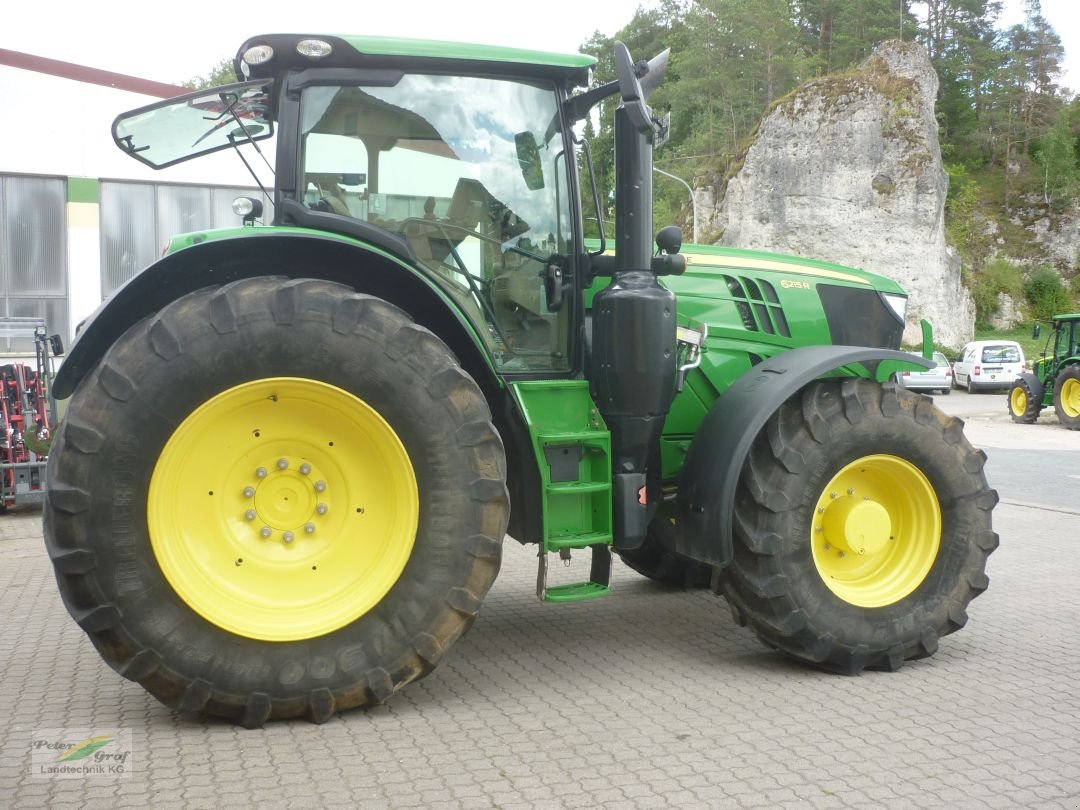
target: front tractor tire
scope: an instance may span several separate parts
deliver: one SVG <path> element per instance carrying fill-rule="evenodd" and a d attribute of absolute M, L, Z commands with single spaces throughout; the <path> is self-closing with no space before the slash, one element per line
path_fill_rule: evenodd
<path fill-rule="evenodd" d="M 1018 378 L 1013 383 L 1009 391 L 1008 400 L 1008 408 L 1010 416 L 1013 422 L 1024 424 L 1032 424 L 1037 421 L 1041 407 L 1041 399 L 1032 392 L 1028 382 L 1022 378 Z"/>
<path fill-rule="evenodd" d="M 1062 425 L 1071 430 L 1080 430 L 1080 364 L 1074 364 L 1063 367 L 1056 377 L 1053 400 L 1056 413 Z"/>
<path fill-rule="evenodd" d="M 504 450 L 483 395 L 440 339 L 382 300 L 324 281 L 256 278 L 188 294 L 126 331 L 77 390 L 50 455 L 44 536 L 66 606 L 109 665 L 176 710 L 223 717 L 253 728 L 269 720 L 302 717 L 321 723 L 340 710 L 376 704 L 433 669 L 447 649 L 468 629 L 498 571 L 508 512 Z"/>
<path fill-rule="evenodd" d="M 986 455 L 973 449 L 963 435 L 961 421 L 942 414 L 930 400 L 889 383 L 883 386 L 858 378 L 814 382 L 778 410 L 754 442 L 739 483 L 734 514 L 734 560 L 721 576 L 720 586 L 738 620 L 751 627 L 766 644 L 794 658 L 831 671 L 853 674 L 866 668 L 896 670 L 907 660 L 934 654 L 939 638 L 965 625 L 967 604 L 987 587 L 986 560 L 999 542 L 991 527 L 991 512 L 998 499 L 982 473 Z"/>

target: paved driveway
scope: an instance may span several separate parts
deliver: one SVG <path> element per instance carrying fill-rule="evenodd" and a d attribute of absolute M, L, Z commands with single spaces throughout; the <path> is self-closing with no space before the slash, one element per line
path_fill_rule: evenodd
<path fill-rule="evenodd" d="M 1080 508 L 1042 509 L 1012 501 L 1004 493 L 994 521 L 1003 543 L 990 560 L 991 587 L 971 605 L 969 627 L 945 639 L 935 657 L 905 666 L 900 672 L 841 677 L 810 671 L 772 654 L 732 621 L 723 601 L 707 593 L 668 591 L 617 565 L 614 594 L 597 602 L 565 606 L 542 605 L 534 597 L 535 562 L 532 551 L 508 540 L 503 571 L 472 631 L 433 674 L 375 710 L 342 714 L 321 727 L 293 721 L 254 731 L 177 716 L 107 668 L 63 609 L 41 544 L 39 515 L 31 512 L 0 517 L 0 807 L 200 808 L 205 807 L 669 807 L 1080 808 Z M 43 728 L 130 729 L 132 757 L 125 776 L 63 778 L 30 776 L 30 742 Z M 1051 432 L 1059 450 L 1067 430 L 1039 425 L 1026 430 Z M 971 418 L 974 435 L 993 430 L 996 422 Z"/>

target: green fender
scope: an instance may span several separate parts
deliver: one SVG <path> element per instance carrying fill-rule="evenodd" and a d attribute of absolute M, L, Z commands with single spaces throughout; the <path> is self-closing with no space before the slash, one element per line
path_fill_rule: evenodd
<path fill-rule="evenodd" d="M 153 314 L 172 301 L 198 289 L 258 276 L 312 278 L 338 282 L 388 301 L 405 310 L 420 323 L 436 332 L 456 353 L 468 372 L 501 389 L 491 357 L 478 334 L 477 328 L 433 281 L 397 255 L 354 239 L 298 228 L 267 227 L 209 231 L 185 238 L 191 245 L 170 253 L 140 272 L 110 296 L 82 326 L 53 383 L 53 393 L 59 400 L 69 397 L 121 335 L 144 317 Z"/>
<path fill-rule="evenodd" d="M 775 411 L 809 382 L 841 366 L 868 361 L 894 360 L 927 368 L 933 367 L 933 363 L 904 352 L 876 348 L 835 345 L 798 348 L 778 354 L 757 365 L 738 379 L 720 396 L 702 422 L 689 448 L 680 476 L 678 489 L 675 551 L 680 555 L 714 566 L 726 566 L 732 559 L 732 520 L 737 482 L 753 441 Z"/>

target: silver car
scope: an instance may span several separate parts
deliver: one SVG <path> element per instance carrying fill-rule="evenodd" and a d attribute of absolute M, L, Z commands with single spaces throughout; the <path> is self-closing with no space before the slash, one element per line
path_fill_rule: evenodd
<path fill-rule="evenodd" d="M 952 367 L 946 357 L 941 352 L 934 352 L 932 356 L 935 367 L 924 371 L 908 371 L 898 372 L 894 377 L 895 381 L 904 387 L 912 390 L 925 391 L 937 391 L 944 395 L 948 395 L 951 391 L 953 379 Z M 921 357 L 921 352 L 911 352 L 911 354 Z"/>

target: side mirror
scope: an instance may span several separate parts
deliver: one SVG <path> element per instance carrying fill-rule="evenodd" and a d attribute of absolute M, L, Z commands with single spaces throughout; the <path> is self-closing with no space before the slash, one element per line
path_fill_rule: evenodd
<path fill-rule="evenodd" d="M 670 254 L 675 254 L 679 252 L 681 248 L 683 236 L 681 228 L 674 225 L 669 225 L 660 230 L 656 236 L 656 244 L 663 253 Z"/>
<path fill-rule="evenodd" d="M 59 334 L 55 334 L 49 337 L 50 350 L 53 356 L 59 357 L 64 355 L 64 348 L 62 339 Z"/>
<path fill-rule="evenodd" d="M 1041 324 L 1036 322 L 1033 327 L 1032 334 L 1032 339 L 1038 339 L 1041 334 Z"/>
<path fill-rule="evenodd" d="M 538 190 L 544 188 L 544 178 L 539 148 L 532 133 L 528 131 L 516 133 L 514 137 L 518 162 L 527 187 L 531 190 Z"/>

